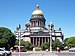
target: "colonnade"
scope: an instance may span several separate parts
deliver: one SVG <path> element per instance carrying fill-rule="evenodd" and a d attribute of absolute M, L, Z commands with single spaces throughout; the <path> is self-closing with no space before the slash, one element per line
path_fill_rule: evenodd
<path fill-rule="evenodd" d="M 32 27 L 35 26 L 33 27 L 38 26 L 44 26 L 45 23 L 42 21 L 32 21 L 31 23 L 31 27 Z"/>
<path fill-rule="evenodd" d="M 41 46 L 41 44 L 45 43 L 50 41 L 50 37 L 31 37 L 31 42 L 32 44 L 37 46 Z"/>

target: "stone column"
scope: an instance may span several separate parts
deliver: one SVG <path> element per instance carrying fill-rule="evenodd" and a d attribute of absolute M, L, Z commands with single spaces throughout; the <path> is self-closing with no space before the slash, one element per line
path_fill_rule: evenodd
<path fill-rule="evenodd" d="M 40 20 L 39 22 L 39 27 L 40 25 Z"/>
<path fill-rule="evenodd" d="M 43 37 L 41 38 L 42 40 L 42 45 L 43 43 Z"/>
<path fill-rule="evenodd" d="M 37 44 L 37 36 L 36 38 L 36 46 Z"/>
<path fill-rule="evenodd" d="M 49 36 L 48 38 L 48 43 L 49 41 Z"/>
<path fill-rule="evenodd" d="M 45 44 L 46 42 L 46 36 L 45 38 Z"/>

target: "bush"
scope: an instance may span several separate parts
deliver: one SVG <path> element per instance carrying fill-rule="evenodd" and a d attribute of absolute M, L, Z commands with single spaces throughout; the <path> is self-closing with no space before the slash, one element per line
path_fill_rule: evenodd
<path fill-rule="evenodd" d="M 52 42 L 52 49 L 55 50 L 56 50 L 57 46 L 58 48 L 59 46 L 62 51 L 64 48 L 64 44 L 61 43 L 59 39 L 57 39 L 57 40 Z"/>
<path fill-rule="evenodd" d="M 45 44 L 44 42 L 41 46 L 42 50 L 50 49 L 49 48 L 49 43 L 47 41 Z"/>
<path fill-rule="evenodd" d="M 52 41 L 52 49 L 55 50 L 56 50 L 56 47 L 61 47 L 59 48 L 63 50 L 64 48 L 64 44 L 63 44 L 57 39 L 56 41 Z M 50 48 L 50 43 L 48 42 L 44 43 L 41 45 L 42 50 L 45 50 Z"/>
<path fill-rule="evenodd" d="M 35 47 L 35 51 L 41 51 L 43 50 L 39 47 Z"/>
<path fill-rule="evenodd" d="M 25 51 L 30 50 L 34 49 L 33 48 L 33 46 L 30 42 L 21 40 L 21 46 L 24 46 Z M 18 45 L 19 45 L 19 41 L 17 39 L 15 44 Z"/>

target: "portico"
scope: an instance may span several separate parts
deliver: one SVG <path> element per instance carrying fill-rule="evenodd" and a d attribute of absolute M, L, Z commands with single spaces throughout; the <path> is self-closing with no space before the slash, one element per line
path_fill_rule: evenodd
<path fill-rule="evenodd" d="M 31 38 L 31 42 L 33 45 L 40 46 L 41 46 L 41 44 L 48 42 L 49 42 L 50 38 L 48 37 L 31 37 L 30 40 Z"/>

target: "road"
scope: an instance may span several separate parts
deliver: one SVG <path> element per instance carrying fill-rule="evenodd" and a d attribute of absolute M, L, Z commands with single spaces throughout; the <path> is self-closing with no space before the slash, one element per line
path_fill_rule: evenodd
<path fill-rule="evenodd" d="M 59 53 L 55 52 L 49 53 L 51 52 L 22 52 L 21 54 L 20 52 L 20 56 L 75 56 L 75 53 L 65 52 L 61 52 Z M 18 52 L 14 52 L 16 53 L 12 53 L 12 56 L 19 56 L 19 54 Z"/>

